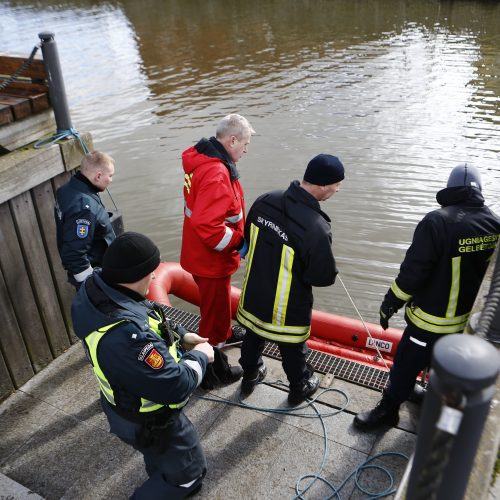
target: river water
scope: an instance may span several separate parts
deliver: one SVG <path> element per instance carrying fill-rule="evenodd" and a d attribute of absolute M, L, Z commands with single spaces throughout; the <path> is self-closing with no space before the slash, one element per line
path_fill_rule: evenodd
<path fill-rule="evenodd" d="M 55 32 L 74 128 L 92 133 L 95 147 L 111 154 L 118 162 L 111 193 L 124 215 L 126 229 L 144 232 L 158 243 L 164 260 L 178 261 L 183 217 L 181 152 L 203 136 L 212 136 L 219 118 L 234 111 L 248 117 L 256 131 L 248 153 L 238 164 L 248 207 L 260 193 L 287 186 L 291 180 L 300 178 L 309 159 L 320 152 L 339 155 L 347 170 L 340 192 L 321 206 L 332 217 L 333 245 L 341 277 L 365 321 L 377 322 L 379 304 L 398 269 L 415 227 L 425 213 L 437 207 L 434 194 L 445 185 L 450 168 L 463 161 L 472 162 L 482 170 L 485 199 L 500 214 L 500 2 L 415 0 L 252 0 L 151 0 L 110 2 L 69 0 L 60 2 L 0 1 L 0 52 L 27 56 L 43 30 Z M 357 315 L 340 282 L 332 287 L 315 290 L 315 308 L 354 317 Z M 242 269 L 235 275 L 234 284 L 241 286 Z M 401 314 L 392 324 L 402 326 Z"/>

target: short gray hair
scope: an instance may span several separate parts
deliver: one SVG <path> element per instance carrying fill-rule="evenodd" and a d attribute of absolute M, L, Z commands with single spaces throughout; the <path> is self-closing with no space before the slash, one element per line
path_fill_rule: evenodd
<path fill-rule="evenodd" d="M 216 130 L 216 138 L 221 139 L 233 135 L 240 139 L 246 136 L 249 136 L 255 132 L 248 120 L 244 117 L 238 114 L 229 114 L 222 119 L 219 123 Z"/>

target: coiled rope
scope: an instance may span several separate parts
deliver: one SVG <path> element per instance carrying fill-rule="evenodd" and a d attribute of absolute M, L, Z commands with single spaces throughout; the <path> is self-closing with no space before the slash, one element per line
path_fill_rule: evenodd
<path fill-rule="evenodd" d="M 324 418 L 336 415 L 345 410 L 349 402 L 349 396 L 343 391 L 331 388 L 324 389 L 313 398 L 302 405 L 291 408 L 277 408 L 261 407 L 245 403 L 241 399 L 237 401 L 231 400 L 215 395 L 214 397 L 195 395 L 200 399 L 267 413 L 285 414 L 303 418 L 319 418 L 323 434 L 323 454 L 320 466 L 316 473 L 303 475 L 296 481 L 294 500 L 306 500 L 305 494 L 318 482 L 325 484 L 331 489 L 332 493 L 323 500 L 336 499 L 341 500 L 340 492 L 352 477 L 354 478 L 355 486 L 370 499 L 382 498 L 395 493 L 393 474 L 383 465 L 374 465 L 373 461 L 387 456 L 398 457 L 408 461 L 408 456 L 398 452 L 384 452 L 371 457 L 357 467 L 343 480 L 341 484 L 337 487 L 322 476 L 329 452 L 329 440 Z M 388 478 L 389 486 L 381 491 L 369 491 L 359 483 L 364 470 L 380 470 Z M 341 394 L 346 401 L 339 409 L 328 412 L 323 412 L 319 410 L 316 404 L 318 398 L 327 392 L 335 392 Z M 295 413 L 308 407 L 312 407 L 315 413 Z M 287 386 L 282 381 L 276 381 L 269 384 Z M 302 488 L 302 483 L 310 478 L 309 483 Z"/>

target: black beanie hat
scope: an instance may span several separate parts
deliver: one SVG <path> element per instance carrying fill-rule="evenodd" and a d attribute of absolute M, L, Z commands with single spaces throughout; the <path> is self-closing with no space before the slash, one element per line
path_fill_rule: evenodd
<path fill-rule="evenodd" d="M 125 232 L 120 235 L 113 241 L 104 254 L 102 265 L 102 278 L 109 283 L 133 283 L 139 281 L 157 268 L 160 263 L 160 252 L 156 245 L 146 236 L 135 232 Z"/>
<path fill-rule="evenodd" d="M 336 183 L 342 181 L 344 178 L 344 168 L 338 157 L 327 154 L 319 154 L 312 159 L 308 164 L 304 176 L 303 180 L 315 185 L 324 186 Z"/>

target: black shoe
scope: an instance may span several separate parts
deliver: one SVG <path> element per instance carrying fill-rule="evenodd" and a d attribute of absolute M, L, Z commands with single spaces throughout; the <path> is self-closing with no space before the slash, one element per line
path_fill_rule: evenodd
<path fill-rule="evenodd" d="M 383 397 L 373 410 L 356 415 L 353 423 L 356 428 L 363 431 L 375 430 L 384 427 L 395 427 L 399 421 L 399 405 L 395 403 L 385 396 Z"/>
<path fill-rule="evenodd" d="M 318 377 L 313 374 L 309 379 L 305 381 L 300 389 L 291 390 L 288 396 L 288 402 L 290 406 L 296 406 L 298 405 L 310 397 L 318 389 L 320 381 Z"/>
<path fill-rule="evenodd" d="M 258 370 L 257 376 L 251 379 L 248 379 L 243 376 L 241 387 L 241 393 L 244 397 L 248 396 L 252 393 L 255 388 L 257 384 L 261 383 L 265 378 L 267 374 L 267 368 L 265 365 L 261 365 Z"/>

